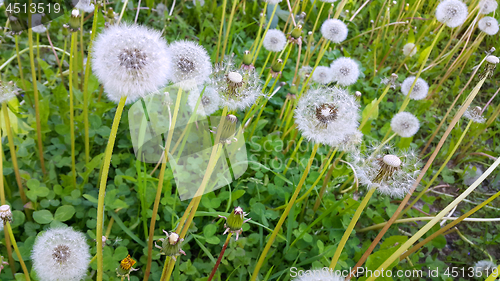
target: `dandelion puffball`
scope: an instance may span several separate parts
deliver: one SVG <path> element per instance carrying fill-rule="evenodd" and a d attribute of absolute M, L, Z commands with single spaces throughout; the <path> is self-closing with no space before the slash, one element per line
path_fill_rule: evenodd
<path fill-rule="evenodd" d="M 334 81 L 343 86 L 347 86 L 355 83 L 360 75 L 359 65 L 351 58 L 341 57 L 332 62 L 330 66 L 331 70 L 332 70 L 333 80 Z"/>
<path fill-rule="evenodd" d="M 200 99 L 200 96 L 203 86 L 201 89 L 197 88 L 191 91 L 188 98 L 188 104 L 193 112 L 199 98 L 200 100 L 197 110 L 197 114 L 203 116 L 208 116 L 212 114 L 219 109 L 220 103 L 220 97 L 216 90 L 212 86 L 207 86 L 203 92 L 203 94 Z"/>
<path fill-rule="evenodd" d="M 162 37 L 160 32 L 135 24 L 122 24 L 118 25 L 112 25 L 105 29 L 97 37 L 93 47 L 92 62 L 92 66 L 93 72 L 102 84 L 107 95 L 110 100 L 117 102 L 123 97 L 127 97 L 127 103 L 133 102 L 139 98 L 158 90 L 158 88 L 166 84 L 168 80 L 170 68 L 170 55 L 169 57 L 166 43 Z"/>
<path fill-rule="evenodd" d="M 421 78 L 418 78 L 410 94 L 410 98 L 414 100 L 420 100 L 424 99 L 427 95 L 428 93 L 429 87 L 426 81 Z M 401 86 L 401 90 L 404 95 L 407 96 L 410 91 L 411 87 L 413 84 L 415 80 L 415 76 L 410 76 L 404 80 Z"/>
<path fill-rule="evenodd" d="M 440 22 L 445 24 L 449 27 L 453 28 L 462 25 L 465 21 L 468 15 L 468 9 L 466 4 L 461 1 L 457 0 L 445 0 L 440 2 L 436 9 L 436 19 Z"/>
<path fill-rule="evenodd" d="M 411 57 L 415 55 L 417 52 L 417 48 L 415 44 L 413 43 L 408 43 L 404 45 L 403 50 L 404 55 L 407 56 Z"/>
<path fill-rule="evenodd" d="M 286 44 L 287 40 L 286 36 L 285 35 L 282 31 L 275 29 L 270 29 L 266 34 L 263 40 L 263 45 L 265 49 L 271 52 L 279 52 L 283 50 Z"/>
<path fill-rule="evenodd" d="M 0 104 L 4 102 L 7 102 L 12 99 L 16 96 L 16 89 L 15 85 L 12 81 L 10 82 L 5 82 L 0 80 Z"/>
<path fill-rule="evenodd" d="M 47 29 L 42 23 L 42 19 L 43 15 L 41 14 L 32 14 L 32 31 L 36 33 L 45 33 Z"/>
<path fill-rule="evenodd" d="M 211 72 L 211 61 L 205 48 L 194 42 L 188 41 L 176 41 L 169 45 L 168 50 L 171 57 L 172 70 L 170 80 L 182 88 L 187 89 L 191 89 L 195 86 L 201 84 L 209 79 L 209 76 Z"/>
<path fill-rule="evenodd" d="M 307 140 L 333 146 L 337 146 L 345 140 L 347 136 L 353 134 L 357 130 L 359 115 L 359 105 L 354 96 L 350 95 L 346 90 L 335 87 L 321 88 L 310 90 L 299 99 L 297 108 L 295 111 L 295 122 L 302 134 Z"/>
<path fill-rule="evenodd" d="M 478 11 L 482 14 L 488 14 L 496 10 L 498 6 L 498 4 L 496 0 L 481 0 L 479 3 L 480 11 Z"/>
<path fill-rule="evenodd" d="M 465 112 L 464 112 L 463 116 L 467 119 L 471 120 L 476 123 L 483 123 L 487 120 L 482 116 L 481 110 L 482 111 L 481 107 L 477 106 L 469 106 Z"/>
<path fill-rule="evenodd" d="M 328 84 L 332 82 L 333 80 L 333 76 L 330 67 L 320 66 L 318 66 L 315 70 L 312 76 L 312 80 L 320 84 Z"/>
<path fill-rule="evenodd" d="M 61 280 L 70 281 L 78 281 L 85 277 L 90 260 L 89 246 L 87 244 L 84 234 L 76 231 L 69 227 L 63 227 L 61 228 L 52 228 L 39 235 L 34 243 L 31 258 L 33 262 L 33 267 L 37 274 L 38 278 L 42 281 L 57 281 Z"/>
<path fill-rule="evenodd" d="M 348 33 L 348 29 L 346 25 L 341 21 L 337 19 L 327 19 L 322 25 L 320 30 L 322 34 L 322 36 L 331 41 L 334 43 L 339 43 L 343 41 L 347 38 Z"/>
<path fill-rule="evenodd" d="M 491 17 L 485 17 L 478 21 L 478 28 L 482 31 L 489 35 L 495 35 L 499 30 L 499 26 L 498 22 L 495 18 Z"/>
<path fill-rule="evenodd" d="M 413 114 L 406 112 L 401 112 L 393 116 L 390 126 L 392 130 L 398 135 L 405 138 L 411 137 L 418 132 L 420 126 L 419 121 Z"/>

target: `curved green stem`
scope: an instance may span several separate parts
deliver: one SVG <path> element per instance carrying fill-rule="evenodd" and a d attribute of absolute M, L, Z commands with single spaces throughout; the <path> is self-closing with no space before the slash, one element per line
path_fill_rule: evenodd
<path fill-rule="evenodd" d="M 110 166 L 111 159 L 118 128 L 127 97 L 123 96 L 120 100 L 118 105 L 116 111 L 112 126 L 111 131 L 108 142 L 105 152 L 103 165 L 100 182 L 98 199 L 97 222 L 96 236 L 97 246 L 96 245 L 97 251 L 97 281 L 102 281 L 103 275 L 103 255 L 102 236 L 103 230 L 104 208 L 104 203 L 107 180 L 108 175 Z"/>

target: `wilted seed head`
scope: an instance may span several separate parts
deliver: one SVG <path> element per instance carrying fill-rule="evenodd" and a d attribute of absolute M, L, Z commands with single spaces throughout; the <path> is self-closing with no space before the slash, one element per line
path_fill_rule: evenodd
<path fill-rule="evenodd" d="M 404 55 L 407 56 L 411 57 L 415 55 L 417 52 L 417 48 L 415 44 L 413 43 L 408 43 L 404 45 L 403 50 Z"/>
<path fill-rule="evenodd" d="M 11 209 L 9 205 L 1 205 L 0 208 L 0 219 L 4 222 L 2 223 L 8 222 L 12 222 L 12 214 Z"/>
<path fill-rule="evenodd" d="M 352 58 L 341 57 L 332 62 L 330 66 L 332 73 L 333 77 L 333 81 L 335 81 L 339 84 L 343 86 L 348 86 L 354 84 L 357 80 L 360 74 L 359 66 Z"/>
<path fill-rule="evenodd" d="M 72 0 L 74 7 L 87 13 L 89 13 L 93 12 L 95 8 L 94 5 L 91 0 Z"/>
<path fill-rule="evenodd" d="M 275 29 L 270 29 L 266 34 L 263 40 L 263 45 L 265 49 L 271 52 L 279 52 L 283 50 L 286 44 L 287 40 L 285 35 L 282 31 Z"/>
<path fill-rule="evenodd" d="M 449 27 L 453 28 L 462 25 L 465 21 L 468 15 L 468 9 L 466 4 L 461 1 L 457 0 L 444 0 L 437 6 L 436 11 L 436 19 L 440 22 L 445 24 Z"/>
<path fill-rule="evenodd" d="M 236 72 L 229 72 L 226 76 L 229 87 L 234 88 L 238 88 L 242 86 L 243 84 L 243 77 L 240 73 Z"/>
<path fill-rule="evenodd" d="M 159 241 L 163 244 L 161 247 L 155 243 L 155 247 L 159 249 L 161 249 L 161 254 L 172 257 L 175 261 L 175 257 L 181 254 L 185 255 L 185 253 L 181 248 L 183 239 L 179 237 L 179 235 L 175 232 L 171 232 L 170 235 L 167 231 L 163 230 L 163 231 L 166 235 L 166 238 L 161 238 L 157 241 Z"/>
<path fill-rule="evenodd" d="M 426 81 L 419 77 L 415 83 L 415 84 L 411 92 L 412 93 L 410 93 L 411 85 L 412 86 L 414 82 L 416 77 L 414 76 L 410 76 L 404 80 L 401 86 L 401 89 L 402 93 L 406 96 L 409 92 L 410 94 L 410 99 L 416 100 L 420 100 L 424 99 L 427 95 L 428 93 L 429 87 Z"/>
<path fill-rule="evenodd" d="M 494 64 L 495 65 L 499 63 L 499 58 L 495 56 L 491 55 L 489 55 L 488 57 L 487 55 L 486 62 L 487 62 L 491 64 Z"/>
<path fill-rule="evenodd" d="M 60 280 L 77 281 L 85 277 L 90 259 L 89 247 L 83 234 L 68 227 L 62 228 L 53 228 L 46 231 L 38 236 L 34 244 L 31 257 L 33 262 L 33 267 L 37 274 L 40 280 L 49 281 L 56 281 Z"/>
<path fill-rule="evenodd" d="M 172 61 L 172 73 L 170 80 L 184 89 L 192 89 L 197 85 L 201 84 L 208 80 L 211 72 L 211 63 L 208 54 L 204 48 L 195 42 L 187 41 L 181 41 L 172 42 L 168 48 Z"/>
<path fill-rule="evenodd" d="M 220 138 L 219 142 L 222 143 L 229 144 L 236 139 L 235 138 L 235 137 L 238 119 L 235 115 L 230 114 L 226 116 L 221 128 L 220 134 Z"/>
<path fill-rule="evenodd" d="M 214 88 L 210 86 L 206 86 L 197 109 L 197 114 L 203 116 L 207 116 L 212 114 L 219 109 L 220 104 L 221 100 L 218 92 Z M 201 92 L 200 87 L 196 89 L 191 91 L 188 97 L 188 104 L 193 111 L 200 97 Z"/>
<path fill-rule="evenodd" d="M 495 35 L 499 30 L 499 26 L 498 22 L 495 18 L 491 17 L 485 17 L 478 21 L 478 28 L 482 31 L 489 35 Z"/>
<path fill-rule="evenodd" d="M 482 14 L 488 14 L 496 10 L 498 6 L 498 4 L 496 0 L 481 0 L 479 3 L 480 11 L 478 11 Z"/>
<path fill-rule="evenodd" d="M 322 24 L 321 28 L 321 32 L 323 37 L 333 42 L 334 43 L 340 43 L 346 39 L 348 34 L 348 29 L 346 25 L 341 21 L 337 19 L 328 19 Z"/>
<path fill-rule="evenodd" d="M 468 119 L 471 120 L 476 123 L 483 123 L 485 122 L 485 118 L 482 115 L 482 108 L 478 106 L 469 106 L 469 108 L 465 111 L 463 116 Z"/>
<path fill-rule="evenodd" d="M 0 80 L 0 104 L 4 102 L 7 102 L 14 98 L 16 96 L 17 92 L 14 82 L 11 81 L 7 82 Z"/>
<path fill-rule="evenodd" d="M 218 216 L 226 220 L 226 222 L 224 226 L 226 228 L 223 234 L 225 234 L 229 232 L 232 233 L 236 234 L 236 240 L 238 240 L 239 236 L 242 232 L 242 225 L 251 219 L 245 219 L 246 214 L 247 215 L 240 206 L 236 206 L 233 210 L 229 216 L 230 217 Z"/>
<path fill-rule="evenodd" d="M 150 29 L 139 25 L 119 24 L 121 25 L 112 25 L 105 29 L 98 36 L 93 47 L 92 64 L 93 72 L 98 78 L 103 85 L 109 99 L 117 103 L 123 97 L 127 97 L 127 102 L 130 103 L 150 93 L 158 90 L 158 88 L 166 84 L 169 76 L 171 62 L 166 43 L 159 32 Z"/>
<path fill-rule="evenodd" d="M 394 155 L 386 155 L 381 158 L 378 159 L 379 164 L 380 168 L 378 172 L 378 173 L 373 180 L 374 182 L 378 183 L 384 180 L 391 178 L 395 171 L 396 171 L 401 168 L 400 167 L 402 162 L 401 161 L 398 156 Z"/>
<path fill-rule="evenodd" d="M 247 70 L 253 69 L 252 62 L 253 57 L 250 51 L 249 50 L 245 50 L 244 52 L 243 59 L 242 68 L 247 68 Z"/>
<path fill-rule="evenodd" d="M 315 70 L 312 76 L 312 80 L 320 84 L 328 84 L 332 82 L 333 82 L 333 78 L 332 69 L 331 71 L 330 67 L 322 66 L 318 66 Z"/>
<path fill-rule="evenodd" d="M 397 134 L 402 137 L 406 138 L 410 137 L 414 135 L 418 132 L 420 125 L 418 119 L 412 114 L 408 112 L 401 112 L 393 116 L 391 123 L 391 129 Z"/>

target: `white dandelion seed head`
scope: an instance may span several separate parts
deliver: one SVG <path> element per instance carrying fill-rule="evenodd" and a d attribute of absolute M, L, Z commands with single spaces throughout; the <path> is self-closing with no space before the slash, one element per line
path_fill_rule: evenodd
<path fill-rule="evenodd" d="M 42 14 L 33 14 L 32 17 L 32 31 L 36 33 L 45 33 L 47 29 L 42 23 Z"/>
<path fill-rule="evenodd" d="M 90 13 L 94 11 L 95 7 L 91 0 L 72 0 L 72 2 L 74 5 L 74 7 L 87 13 Z"/>
<path fill-rule="evenodd" d="M 329 68 L 331 67 L 322 66 L 318 66 L 315 70 L 312 76 L 312 80 L 317 83 L 322 84 L 328 84 L 332 82 L 333 82 L 333 74 L 331 69 Z"/>
<path fill-rule="evenodd" d="M 90 259 L 89 247 L 86 242 L 84 234 L 76 231 L 69 227 L 52 228 L 39 235 L 34 243 L 31 256 L 33 263 L 33 267 L 41 281 L 58 281 L 62 280 L 69 281 L 78 281 L 85 277 Z"/>
<path fill-rule="evenodd" d="M 247 70 L 236 68 L 230 58 L 226 58 L 222 63 L 219 63 L 214 66 L 212 75 L 212 79 L 210 79 L 210 85 L 215 91 L 219 93 L 220 99 L 221 107 L 227 106 L 229 110 L 243 110 L 253 104 L 261 94 L 260 80 L 257 73 L 253 70 Z"/>
<path fill-rule="evenodd" d="M 197 85 L 201 84 L 208 81 L 211 70 L 211 61 L 205 48 L 194 42 L 181 40 L 182 41 L 176 41 L 170 44 L 168 48 L 171 58 L 172 70 L 170 80 L 182 88 L 187 90 L 192 89 Z"/>
<path fill-rule="evenodd" d="M 354 96 L 350 95 L 347 90 L 341 89 L 337 87 L 329 87 L 310 90 L 300 98 L 295 114 L 295 122 L 302 134 L 307 140 L 333 146 L 339 146 L 346 138 L 357 131 L 359 115 L 359 104 Z"/>
<path fill-rule="evenodd" d="M 461 1 L 457 0 L 444 0 L 437 6 L 436 11 L 436 19 L 440 22 L 445 24 L 449 27 L 453 28 L 462 25 L 465 21 L 468 15 L 468 9 L 466 4 Z"/>
<path fill-rule="evenodd" d="M 478 28 L 485 33 L 489 35 L 495 35 L 499 30 L 499 26 L 498 22 L 495 18 L 486 16 L 488 17 L 485 17 L 478 21 Z"/>
<path fill-rule="evenodd" d="M 415 83 L 415 84 L 410 94 L 410 98 L 414 100 L 420 100 L 424 99 L 427 95 L 428 93 L 429 87 L 426 81 L 419 77 Z M 406 78 L 401 85 L 401 89 L 402 93 L 406 96 L 410 92 L 411 86 L 412 86 L 414 82 L 416 77 L 415 76 L 411 76 L 407 78 Z"/>
<path fill-rule="evenodd" d="M 131 103 L 140 98 L 152 92 L 154 92 L 167 83 L 170 70 L 170 59 L 166 43 L 162 37 L 160 32 L 135 24 L 123 24 L 117 25 L 111 25 L 101 33 L 97 37 L 93 47 L 92 64 L 93 72 L 98 78 L 103 85 L 109 99 L 117 103 L 123 96 L 127 96 L 127 103 Z"/>
<path fill-rule="evenodd" d="M 412 114 L 408 112 L 399 112 L 392 118 L 390 126 L 393 131 L 400 136 L 406 138 L 411 137 L 417 133 L 419 129 L 420 125 L 419 120 Z"/>
<path fill-rule="evenodd" d="M 341 57 L 332 62 L 330 66 L 332 73 L 333 77 L 333 81 L 337 82 L 340 85 L 344 86 L 348 86 L 354 84 L 357 80 L 360 74 L 359 66 L 357 62 L 350 58 L 345 57 Z"/>
<path fill-rule="evenodd" d="M 354 130 L 352 133 L 346 134 L 343 140 L 339 143 L 338 148 L 339 151 L 352 152 L 356 151 L 361 143 L 362 141 L 363 136 L 362 132 L 358 130 Z"/>
<path fill-rule="evenodd" d="M 270 29 L 266 34 L 263 40 L 263 45 L 265 49 L 271 52 L 279 52 L 283 50 L 284 49 L 287 42 L 287 39 L 285 35 L 282 31 L 275 29 Z"/>
<path fill-rule="evenodd" d="M 495 11 L 497 9 L 498 5 L 497 1 L 495 0 L 481 0 L 479 3 L 480 11 L 478 11 L 482 14 L 488 14 Z"/>
<path fill-rule="evenodd" d="M 165 12 L 167 9 L 167 8 L 163 3 L 159 3 L 156 7 L 156 11 L 160 16 L 164 16 Z"/>
<path fill-rule="evenodd" d="M 188 104 L 193 111 L 199 99 L 200 99 L 199 105 L 198 104 L 197 114 L 201 116 L 208 116 L 212 114 L 219 109 L 220 103 L 221 103 L 221 99 L 216 89 L 210 86 L 206 86 L 204 92 L 202 87 L 197 88 L 191 91 L 188 97 Z M 202 91 L 203 91 L 203 95 L 199 98 Z"/>
<path fill-rule="evenodd" d="M 468 109 L 464 112 L 463 116 L 467 119 L 471 120 L 476 123 L 483 123 L 487 120 L 482 116 L 481 111 L 482 111 L 481 107 L 477 106 L 472 106 L 472 105 L 467 108 Z"/>
<path fill-rule="evenodd" d="M 333 42 L 334 43 L 340 43 L 346 39 L 348 34 L 348 29 L 346 25 L 341 21 L 337 19 L 327 19 L 322 25 L 320 30 L 322 34 L 323 37 Z"/>
<path fill-rule="evenodd" d="M 264 0 L 264 2 L 266 2 L 271 5 L 275 5 L 280 3 L 282 0 Z"/>
<path fill-rule="evenodd" d="M 292 281 L 343 281 L 346 279 L 340 275 L 341 274 L 336 273 L 332 270 L 329 270 L 325 268 L 323 269 L 313 269 L 304 271 L 304 274 L 293 279 Z"/>
<path fill-rule="evenodd" d="M 483 172 L 483 171 L 479 166 L 467 165 L 466 168 L 466 170 L 463 177 L 463 182 L 466 186 L 470 186 L 471 185 L 478 179 L 482 176 Z"/>
<path fill-rule="evenodd" d="M 411 188 L 415 181 L 415 179 L 418 175 L 421 164 L 415 151 L 411 150 L 406 150 L 396 151 L 392 146 L 388 145 L 382 147 L 372 157 L 372 155 L 378 147 L 378 142 L 368 147 L 365 153 L 357 151 L 351 154 L 349 159 L 355 168 L 358 178 L 361 184 L 366 185 L 369 189 L 376 188 L 379 193 L 385 195 L 395 198 L 401 198 L 405 196 Z"/>
<path fill-rule="evenodd" d="M 408 43 L 404 45 L 403 50 L 404 55 L 407 56 L 411 57 L 415 55 L 417 52 L 417 48 L 415 44 L 413 43 Z"/>
<path fill-rule="evenodd" d="M 8 82 L 5 82 L 0 80 L 0 104 L 4 102 L 8 102 L 9 101 L 15 97 L 17 93 L 17 89 L 15 85 L 12 81 Z"/>
<path fill-rule="evenodd" d="M 302 66 L 299 70 L 299 76 L 303 79 L 309 76 L 312 71 L 313 68 L 310 66 Z"/>
<path fill-rule="evenodd" d="M 497 265 L 489 260 L 483 260 L 475 263 L 474 268 L 474 272 L 480 272 L 488 274 L 492 274 L 492 273 L 497 267 Z"/>

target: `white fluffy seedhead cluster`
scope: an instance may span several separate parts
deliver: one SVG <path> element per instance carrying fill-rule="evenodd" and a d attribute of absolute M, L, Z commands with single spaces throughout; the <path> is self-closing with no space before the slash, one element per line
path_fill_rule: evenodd
<path fill-rule="evenodd" d="M 284 49 L 287 42 L 287 38 L 283 32 L 277 29 L 271 29 L 267 31 L 266 35 L 263 40 L 263 45 L 265 49 L 271 52 L 279 52 L 283 50 Z"/>
<path fill-rule="evenodd" d="M 409 56 L 410 57 L 414 56 L 417 52 L 417 48 L 415 44 L 413 43 L 408 43 L 403 46 L 403 52 L 405 56 Z"/>
<path fill-rule="evenodd" d="M 428 93 L 429 87 L 426 81 L 419 77 L 415 83 L 414 87 L 410 93 L 411 86 L 412 86 L 414 82 L 416 77 L 415 76 L 411 76 L 407 78 L 406 78 L 401 85 L 401 89 L 402 93 L 406 96 L 409 92 L 410 94 L 410 99 L 416 100 L 420 100 L 424 99 L 427 95 Z"/>
<path fill-rule="evenodd" d="M 332 70 L 328 67 L 322 66 L 318 66 L 315 70 L 312 76 L 312 80 L 317 83 L 322 84 L 328 84 L 332 82 L 333 82 L 333 75 Z"/>
<path fill-rule="evenodd" d="M 8 82 L 5 82 L 0 80 L 0 104 L 4 102 L 7 102 L 15 97 L 17 93 L 17 90 L 15 85 L 12 81 Z"/>
<path fill-rule="evenodd" d="M 420 127 L 419 120 L 412 114 L 408 112 L 400 112 L 395 115 L 392 119 L 390 125 L 392 130 L 398 135 L 405 138 L 411 137 L 417 133 Z"/>
<path fill-rule="evenodd" d="M 224 62 L 216 64 L 214 67 L 211 82 L 211 86 L 218 92 L 221 99 L 221 107 L 227 106 L 229 110 L 243 110 L 253 104 L 261 94 L 261 89 L 260 80 L 257 73 L 253 70 L 244 70 L 235 67 L 231 59 L 226 59 Z"/>
<path fill-rule="evenodd" d="M 197 85 L 201 84 L 208 80 L 211 72 L 211 61 L 205 48 L 194 42 L 181 40 L 182 41 L 175 41 L 169 45 L 168 50 L 171 57 L 171 64 L 172 68 L 170 80 L 178 86 L 187 90 L 193 89 Z"/>
<path fill-rule="evenodd" d="M 481 111 L 482 111 L 481 107 L 475 106 L 469 106 L 465 112 L 464 112 L 463 116 L 467 119 L 471 120 L 476 123 L 484 123 L 486 119 L 483 117 Z"/>
<path fill-rule="evenodd" d="M 499 30 L 499 26 L 498 22 L 495 18 L 486 16 L 488 17 L 485 17 L 478 21 L 478 28 L 482 31 L 489 35 L 495 35 Z"/>
<path fill-rule="evenodd" d="M 41 14 L 33 14 L 32 17 L 32 22 L 31 27 L 32 25 L 32 31 L 36 33 L 45 33 L 47 29 L 42 23 L 42 19 L 43 15 Z"/>
<path fill-rule="evenodd" d="M 343 281 L 346 279 L 340 275 L 332 270 L 320 269 L 310 269 L 312 270 L 302 271 L 300 272 L 305 272 L 300 276 L 298 276 L 291 281 Z"/>
<path fill-rule="evenodd" d="M 482 272 L 482 276 L 490 276 L 497 267 L 497 265 L 489 260 L 481 260 L 483 261 L 478 261 L 474 266 L 474 272 L 478 275 L 479 275 L 478 272 Z"/>
<path fill-rule="evenodd" d="M 221 101 L 220 97 L 216 90 L 210 86 L 206 86 L 204 92 L 203 87 L 197 88 L 191 91 L 188 97 L 188 104 L 193 112 L 198 101 L 200 98 L 199 106 L 198 104 L 197 114 L 203 116 L 208 116 L 212 114 L 219 109 Z M 203 90 L 203 95 L 199 98 Z"/>
<path fill-rule="evenodd" d="M 466 4 L 461 1 L 457 0 L 444 0 L 437 6 L 436 11 L 436 19 L 440 22 L 445 24 L 449 27 L 453 28 L 462 25 L 465 21 L 468 15 L 468 9 Z"/>
<path fill-rule="evenodd" d="M 92 64 L 93 72 L 102 84 L 107 95 L 110 100 L 117 102 L 125 95 L 127 98 L 127 104 L 133 102 L 139 98 L 158 90 L 158 88 L 166 84 L 168 80 L 170 69 L 170 58 L 165 40 L 161 37 L 161 33 L 157 31 L 141 26 L 134 24 L 121 24 L 119 25 L 112 25 L 99 34 L 93 46 Z"/>
<path fill-rule="evenodd" d="M 495 0 L 481 0 L 479 3 L 480 11 L 478 11 L 482 14 L 488 14 L 495 11 L 497 9 L 498 5 L 497 1 Z"/>
<path fill-rule="evenodd" d="M 322 25 L 320 30 L 322 34 L 323 37 L 333 42 L 334 43 L 340 43 L 346 39 L 348 34 L 348 29 L 346 25 L 341 21 L 337 19 L 327 19 Z"/>
<path fill-rule="evenodd" d="M 91 0 L 73 0 L 74 7 L 87 13 L 90 13 L 94 11 L 95 7 Z"/>
<path fill-rule="evenodd" d="M 359 115 L 359 104 L 354 97 L 345 90 L 335 87 L 321 88 L 309 90 L 306 94 L 302 96 L 298 102 L 298 105 L 295 111 L 295 122 L 302 134 L 307 140 L 332 146 L 339 146 L 346 138 L 357 131 Z"/>
<path fill-rule="evenodd" d="M 38 236 L 34 244 L 31 256 L 33 263 L 33 267 L 40 281 L 79 281 L 85 277 L 90 259 L 89 247 L 86 242 L 84 234 L 76 231 L 69 227 L 62 228 L 53 228 L 46 231 Z"/>
<path fill-rule="evenodd" d="M 359 66 L 357 62 L 350 58 L 345 57 L 341 57 L 332 62 L 330 66 L 332 73 L 333 77 L 333 81 L 337 82 L 340 85 L 344 86 L 348 86 L 354 84 L 357 80 L 360 74 Z"/>
<path fill-rule="evenodd" d="M 379 144 L 373 144 L 367 150 L 365 154 L 358 152 L 352 153 L 350 157 L 351 162 L 355 168 L 358 177 L 361 184 L 366 185 L 369 189 L 376 188 L 379 193 L 390 196 L 394 198 L 401 198 L 405 196 L 411 188 L 420 171 L 420 162 L 417 155 L 414 150 L 402 151 L 397 151 L 392 147 L 387 145 L 377 150 L 379 151 L 372 156 Z"/>

